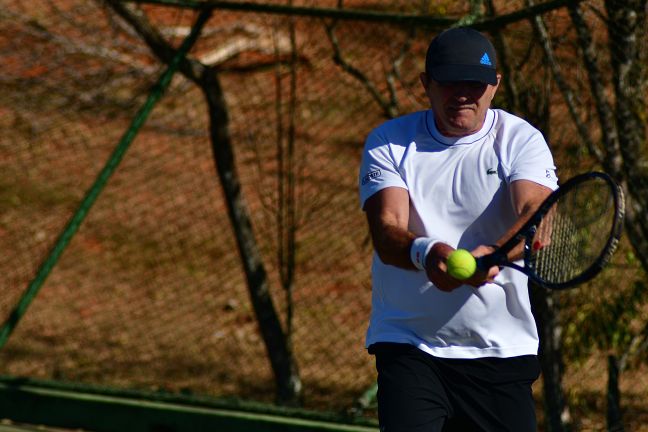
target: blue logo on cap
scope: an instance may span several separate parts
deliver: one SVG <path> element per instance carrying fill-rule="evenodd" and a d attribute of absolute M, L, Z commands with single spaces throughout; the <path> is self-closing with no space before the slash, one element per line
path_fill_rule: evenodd
<path fill-rule="evenodd" d="M 484 53 L 480 60 L 480 63 L 484 65 L 492 66 L 492 64 L 489 57 L 487 53 Z"/>

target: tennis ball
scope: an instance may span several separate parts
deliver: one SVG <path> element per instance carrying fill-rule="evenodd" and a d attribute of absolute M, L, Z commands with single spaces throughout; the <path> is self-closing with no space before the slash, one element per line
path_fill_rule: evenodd
<path fill-rule="evenodd" d="M 470 252 L 464 249 L 458 249 L 449 254 L 447 261 L 447 273 L 454 278 L 460 280 L 464 280 L 470 278 L 476 272 L 476 261 Z"/>

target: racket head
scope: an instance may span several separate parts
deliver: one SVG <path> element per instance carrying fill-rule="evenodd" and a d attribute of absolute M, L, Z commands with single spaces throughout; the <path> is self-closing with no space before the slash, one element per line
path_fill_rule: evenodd
<path fill-rule="evenodd" d="M 599 172 L 590 172 L 573 177 L 547 198 L 532 219 L 530 227 L 525 236 L 524 272 L 537 284 L 546 288 L 560 290 L 576 286 L 592 279 L 608 264 L 617 247 L 622 233 L 625 210 L 625 202 L 622 188 L 609 175 Z"/>

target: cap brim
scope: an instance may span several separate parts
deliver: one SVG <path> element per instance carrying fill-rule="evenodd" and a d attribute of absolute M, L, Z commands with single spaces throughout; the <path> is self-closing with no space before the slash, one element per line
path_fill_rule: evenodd
<path fill-rule="evenodd" d="M 469 81 L 475 81 L 493 85 L 497 85 L 497 74 L 495 69 L 491 67 L 470 65 L 440 65 L 432 67 L 430 72 L 431 76 L 435 81 L 442 82 Z"/>

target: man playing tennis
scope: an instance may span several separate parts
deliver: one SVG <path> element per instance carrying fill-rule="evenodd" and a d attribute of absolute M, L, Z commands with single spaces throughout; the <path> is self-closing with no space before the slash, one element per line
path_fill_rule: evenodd
<path fill-rule="evenodd" d="M 542 134 L 525 121 L 502 110 L 489 108 L 502 76 L 496 73 L 496 55 L 492 44 L 479 32 L 465 28 L 454 28 L 437 35 L 428 48 L 425 71 L 420 78 L 432 108 L 390 120 L 373 130 L 366 139 L 359 180 L 362 207 L 366 213 L 375 251 L 372 269 L 372 310 L 366 343 L 370 353 L 375 354 L 378 373 L 378 400 L 381 431 L 536 431 L 536 421 L 531 386 L 539 375 L 538 334 L 530 307 L 526 275 L 511 269 L 493 267 L 462 282 L 447 275 L 445 261 L 455 248 L 469 249 L 475 257 L 489 253 L 511 236 L 557 186 L 553 158 Z"/>

